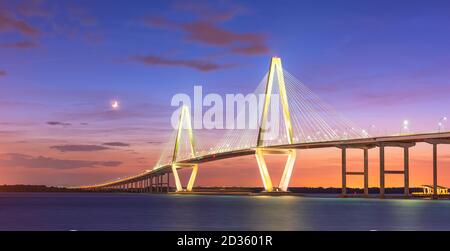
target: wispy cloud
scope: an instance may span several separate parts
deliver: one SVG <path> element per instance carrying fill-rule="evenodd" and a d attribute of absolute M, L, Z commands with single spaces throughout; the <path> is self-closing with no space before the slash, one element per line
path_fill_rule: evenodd
<path fill-rule="evenodd" d="M 100 167 L 114 167 L 118 166 L 123 163 L 119 161 L 96 161 L 82 160 L 60 159 L 48 157 L 40 156 L 36 157 L 28 155 L 17 153 L 9 153 L 7 154 L 3 154 L 0 160 L 0 165 L 7 167 L 13 167 L 36 168 L 63 169 L 70 169 Z"/>
<path fill-rule="evenodd" d="M 96 151 L 109 150 L 110 148 L 108 147 L 96 145 L 54 145 L 56 146 L 52 146 L 49 148 L 54 149 L 63 152 L 91 152 Z"/>
<path fill-rule="evenodd" d="M 54 126 L 58 125 L 61 126 L 69 126 L 72 124 L 70 123 L 55 121 L 48 121 L 46 124 Z"/>
<path fill-rule="evenodd" d="M 135 56 L 131 58 L 138 62 L 148 65 L 157 65 L 176 66 L 180 66 L 187 67 L 195 69 L 206 72 L 221 69 L 225 69 L 234 66 L 230 64 L 219 64 L 207 61 L 199 60 L 172 59 L 151 55 L 144 56 Z"/>
<path fill-rule="evenodd" d="M 4 70 L 0 70 L 0 78 L 2 76 L 6 76 L 7 74 L 8 73 Z"/>
<path fill-rule="evenodd" d="M 0 32 L 10 32 L 8 31 L 18 32 L 24 35 L 31 36 L 36 36 L 40 34 L 40 30 L 30 24 L 24 20 L 16 18 L 9 14 L 4 12 L 0 12 Z"/>
<path fill-rule="evenodd" d="M 35 38 L 42 34 L 51 33 L 54 35 L 61 35 L 73 38 L 79 38 L 89 42 L 93 42 L 98 43 L 104 39 L 100 32 L 97 25 L 98 20 L 88 9 L 81 5 L 73 3 L 69 3 L 53 4 L 52 1 L 35 0 L 17 1 L 4 1 L 0 0 L 0 32 L 9 32 L 18 33 L 25 36 Z M 6 44 L 6 47 L 13 48 L 33 48 L 38 47 L 38 43 L 31 41 L 21 41 L 13 43 Z"/>
<path fill-rule="evenodd" d="M 126 147 L 130 146 L 130 144 L 121 142 L 106 142 L 108 143 L 103 143 L 103 145 L 110 146 Z"/>
<path fill-rule="evenodd" d="M 251 55 L 255 55 L 264 54 L 269 52 L 269 49 L 265 44 L 256 42 L 257 43 L 253 43 L 247 46 L 237 47 L 232 48 L 232 51 L 239 54 Z"/>
<path fill-rule="evenodd" d="M 162 17 L 147 16 L 143 19 L 145 24 L 155 27 L 173 29 L 181 31 L 185 33 L 185 40 L 202 44 L 211 45 L 225 48 L 234 53 L 248 55 L 252 55 L 265 54 L 269 52 L 269 48 L 266 44 L 266 37 L 264 34 L 251 32 L 241 33 L 226 29 L 220 26 L 219 25 L 216 20 L 198 20 L 187 23 L 177 23 Z"/>
<path fill-rule="evenodd" d="M 216 4 L 214 7 L 207 2 L 185 1 L 181 2 L 177 2 L 172 6 L 175 11 L 181 15 L 195 16 L 195 20 L 179 22 L 160 15 L 148 15 L 142 18 L 143 24 L 153 28 L 176 31 L 184 34 L 184 42 L 187 44 L 196 44 L 205 45 L 218 48 L 228 53 L 249 56 L 266 54 L 271 51 L 267 44 L 267 39 L 266 34 L 262 33 L 254 32 L 237 31 L 226 27 L 223 23 L 234 18 L 239 14 L 244 12 L 244 8 L 229 3 L 223 4 Z M 210 71 L 229 68 L 237 64 L 221 64 L 209 61 L 190 59 L 174 59 L 152 55 L 134 56 L 133 60 L 149 65 L 183 66 L 202 71 Z"/>

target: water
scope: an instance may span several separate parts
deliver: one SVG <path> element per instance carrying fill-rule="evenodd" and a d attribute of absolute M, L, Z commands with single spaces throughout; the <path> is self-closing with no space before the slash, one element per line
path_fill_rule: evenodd
<path fill-rule="evenodd" d="M 174 195 L 130 194 L 72 193 L 0 193 L 0 230 L 166 230 L 368 230 L 450 230 L 450 201 L 413 200 L 389 199 L 383 200 L 371 199 L 310 198 L 306 197 L 224 196 Z"/>

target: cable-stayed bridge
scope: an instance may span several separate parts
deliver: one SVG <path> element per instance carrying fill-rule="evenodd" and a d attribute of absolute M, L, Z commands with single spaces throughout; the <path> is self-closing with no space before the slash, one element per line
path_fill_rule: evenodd
<path fill-rule="evenodd" d="M 178 125 L 162 150 L 161 157 L 153 169 L 128 177 L 92 185 L 73 187 L 78 189 L 101 190 L 133 190 L 159 192 L 170 190 L 170 175 L 173 175 L 176 192 L 192 192 L 200 164 L 213 161 L 255 154 L 265 192 L 287 192 L 298 149 L 337 147 L 342 150 L 342 194 L 346 196 L 346 180 L 348 175 L 360 175 L 364 180 L 364 194 L 368 196 L 368 157 L 369 149 L 378 147 L 380 156 L 380 196 L 385 197 L 385 175 L 404 175 L 404 194 L 409 197 L 409 149 L 419 142 L 425 142 L 433 145 L 433 177 L 434 197 L 437 197 L 437 148 L 439 144 L 450 144 L 450 132 L 410 134 L 406 125 L 402 134 L 393 136 L 373 136 L 369 130 L 362 129 L 347 119 L 322 100 L 300 81 L 283 69 L 280 58 L 274 57 L 271 61 L 269 71 L 252 94 L 233 101 L 243 101 L 245 105 L 235 111 L 232 122 L 244 122 L 240 129 L 220 130 L 220 136 L 212 130 L 194 130 L 192 124 L 199 121 L 192 121 L 190 107 L 184 106 L 180 107 Z M 404 169 L 400 171 L 385 170 L 385 147 L 399 147 L 404 149 Z M 278 184 L 274 184 L 265 160 L 265 155 L 286 155 L 287 159 L 281 179 Z M 347 172 L 347 149 L 361 149 L 364 157 L 364 168 L 359 172 Z M 178 175 L 178 169 L 192 169 L 188 183 L 184 187 Z M 249 104 L 255 103 L 257 109 Z"/>

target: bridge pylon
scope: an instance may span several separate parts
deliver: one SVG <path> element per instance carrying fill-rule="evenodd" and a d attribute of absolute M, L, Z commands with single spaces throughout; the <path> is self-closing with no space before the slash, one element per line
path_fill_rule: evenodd
<path fill-rule="evenodd" d="M 180 140 L 182 135 L 183 129 L 186 129 L 188 134 L 192 157 L 195 157 L 195 144 L 190 115 L 189 108 L 186 106 L 182 106 L 180 113 L 177 132 L 172 159 L 171 167 L 175 182 L 177 192 L 186 191 L 192 191 L 197 174 L 198 170 L 198 164 L 186 163 L 177 163 L 177 156 L 179 151 L 180 145 Z M 177 170 L 179 168 L 192 168 L 192 171 L 186 189 L 183 189 Z M 183 124 L 185 124 L 186 128 L 183 127 Z"/>
<path fill-rule="evenodd" d="M 255 153 L 261 176 L 264 185 L 265 191 L 272 192 L 273 188 L 272 181 L 268 171 L 264 157 L 265 155 L 276 154 L 288 155 L 285 167 L 278 188 L 278 190 L 286 192 L 288 188 L 296 157 L 296 149 L 264 149 L 264 135 L 265 135 L 272 92 L 274 83 L 275 75 L 276 74 L 282 108 L 286 134 L 289 145 L 294 143 L 293 136 L 293 130 L 291 120 L 291 118 L 287 96 L 281 58 L 277 57 L 272 57 L 266 86 L 265 96 L 263 109 L 259 131 L 258 130 L 257 147 Z"/>

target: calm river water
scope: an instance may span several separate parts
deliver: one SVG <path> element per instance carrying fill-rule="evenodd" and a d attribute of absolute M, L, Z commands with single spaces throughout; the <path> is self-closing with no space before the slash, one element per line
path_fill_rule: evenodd
<path fill-rule="evenodd" d="M 0 230 L 166 230 L 366 230 L 450 230 L 450 201 L 413 200 L 389 199 L 383 200 L 373 199 L 316 198 L 288 196 L 283 197 L 243 196 L 164 195 L 103 193 L 0 193 Z"/>

